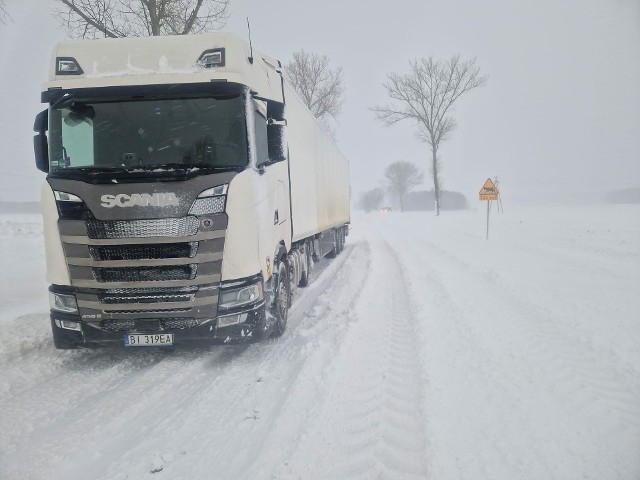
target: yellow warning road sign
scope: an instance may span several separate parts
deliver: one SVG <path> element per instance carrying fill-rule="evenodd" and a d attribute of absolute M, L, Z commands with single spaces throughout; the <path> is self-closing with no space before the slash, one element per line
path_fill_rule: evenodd
<path fill-rule="evenodd" d="M 484 184 L 480 192 L 479 191 L 480 200 L 497 200 L 498 198 L 499 192 L 492 180 L 489 177 Z"/>

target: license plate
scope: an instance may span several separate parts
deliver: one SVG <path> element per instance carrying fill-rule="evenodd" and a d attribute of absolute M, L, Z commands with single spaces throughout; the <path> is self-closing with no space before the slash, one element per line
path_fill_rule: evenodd
<path fill-rule="evenodd" d="M 168 346 L 173 345 L 173 334 L 129 334 L 124 336 L 124 343 L 126 347 L 136 346 Z"/>

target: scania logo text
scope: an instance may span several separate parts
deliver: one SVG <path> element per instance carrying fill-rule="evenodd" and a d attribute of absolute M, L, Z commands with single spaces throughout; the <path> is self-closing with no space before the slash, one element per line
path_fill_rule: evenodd
<path fill-rule="evenodd" d="M 150 206 L 162 207 L 171 206 L 178 206 L 179 204 L 177 197 L 172 191 L 167 193 L 159 193 L 149 194 L 145 193 L 141 194 L 135 194 L 101 195 L 101 206 L 106 208 L 119 207 L 130 207 L 139 206 L 143 207 Z"/>

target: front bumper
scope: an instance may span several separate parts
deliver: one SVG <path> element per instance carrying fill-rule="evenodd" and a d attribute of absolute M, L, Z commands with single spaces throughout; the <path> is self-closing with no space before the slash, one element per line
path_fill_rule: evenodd
<path fill-rule="evenodd" d="M 261 341 L 268 337 L 271 333 L 273 326 L 268 323 L 264 303 L 247 312 L 246 320 L 242 323 L 218 328 L 218 321 L 215 319 L 204 324 L 187 328 L 162 328 L 159 323 L 146 321 L 137 322 L 134 328 L 118 331 L 108 331 L 96 326 L 95 322 L 82 321 L 78 315 L 70 315 L 52 311 L 50 317 L 55 348 L 64 349 L 111 347 L 124 346 L 124 337 L 128 334 L 173 334 L 173 347 L 198 345 L 233 344 L 253 343 Z M 80 330 L 71 330 L 60 327 L 62 319 L 80 324 Z"/>
<path fill-rule="evenodd" d="M 268 337 L 273 329 L 273 317 L 267 314 L 269 295 L 263 295 L 262 275 L 258 274 L 248 278 L 225 282 L 220 286 L 192 287 L 188 289 L 125 289 L 114 291 L 105 291 L 53 285 L 49 289 L 53 298 L 65 297 L 60 303 L 53 302 L 50 317 L 55 347 L 60 349 L 89 348 L 109 346 L 124 346 L 125 335 L 134 334 L 150 335 L 173 334 L 173 346 L 184 346 L 192 344 L 233 344 L 258 342 Z M 260 284 L 255 299 L 245 299 L 234 306 L 234 302 L 219 303 L 219 297 L 223 293 L 242 291 L 255 284 Z M 60 312 L 67 306 L 72 313 Z"/>

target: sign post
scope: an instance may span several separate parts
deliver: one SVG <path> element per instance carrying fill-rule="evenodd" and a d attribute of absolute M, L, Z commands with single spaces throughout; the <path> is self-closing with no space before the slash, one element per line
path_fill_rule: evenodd
<path fill-rule="evenodd" d="M 487 223 L 486 238 L 488 241 L 489 235 L 489 225 L 490 203 L 493 200 L 497 200 L 499 195 L 499 191 L 493 182 L 490 178 L 488 178 L 479 193 L 480 200 L 487 200 Z"/>

